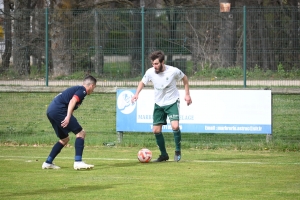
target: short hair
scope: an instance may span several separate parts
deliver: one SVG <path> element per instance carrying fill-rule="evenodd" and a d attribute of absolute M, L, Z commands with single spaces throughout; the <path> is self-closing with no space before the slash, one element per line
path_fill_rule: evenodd
<path fill-rule="evenodd" d="M 87 85 L 94 84 L 98 83 L 97 82 L 96 78 L 92 77 L 94 76 L 89 75 L 85 77 L 83 83 Z"/>
<path fill-rule="evenodd" d="M 155 51 L 151 53 L 149 57 L 150 57 L 151 61 L 153 61 L 157 59 L 158 59 L 161 64 L 164 60 L 165 58 L 164 52 L 160 50 L 157 51 Z"/>

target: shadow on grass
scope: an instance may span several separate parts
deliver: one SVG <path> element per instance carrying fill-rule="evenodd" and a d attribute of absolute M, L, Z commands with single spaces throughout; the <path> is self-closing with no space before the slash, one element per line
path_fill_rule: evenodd
<path fill-rule="evenodd" d="M 86 185 L 70 186 L 70 187 L 65 185 L 61 187 L 53 187 L 51 188 L 34 190 L 34 189 L 28 192 L 26 191 L 23 192 L 1 193 L 1 197 L 4 199 L 10 199 L 12 198 L 32 196 L 32 198 L 37 197 L 37 196 L 44 197 L 48 195 L 53 196 L 53 194 L 59 195 L 59 193 L 63 193 L 65 194 L 66 192 L 71 193 L 89 193 L 92 191 L 97 191 L 102 190 L 111 189 L 118 185 L 122 185 L 120 184 L 119 184 L 99 185 L 101 184 L 97 185 Z"/>

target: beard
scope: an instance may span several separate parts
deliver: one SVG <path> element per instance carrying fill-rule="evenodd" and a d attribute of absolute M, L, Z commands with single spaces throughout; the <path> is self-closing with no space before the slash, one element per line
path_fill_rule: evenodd
<path fill-rule="evenodd" d="M 155 69 L 155 73 L 158 74 L 163 71 L 163 65 L 161 63 L 158 69 Z"/>

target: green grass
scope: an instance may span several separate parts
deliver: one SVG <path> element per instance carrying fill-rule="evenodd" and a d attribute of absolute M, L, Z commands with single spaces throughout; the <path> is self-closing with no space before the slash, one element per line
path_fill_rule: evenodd
<path fill-rule="evenodd" d="M 0 115 L 0 166 L 1 170 L 0 199 L 149 199 L 260 199 L 300 199 L 300 177 L 299 173 L 300 167 L 299 159 L 300 155 L 299 117 L 300 113 L 300 95 L 273 95 L 273 140 L 267 144 L 265 135 L 217 134 L 182 134 L 182 151 L 183 159 L 178 163 L 173 162 L 141 164 L 137 160 L 137 151 L 144 146 L 152 150 L 154 157 L 160 155 L 152 133 L 140 133 L 124 132 L 122 144 L 116 141 L 117 137 L 115 128 L 116 102 L 115 94 L 93 94 L 87 97 L 81 107 L 74 114 L 87 132 L 85 143 L 84 160 L 88 163 L 95 164 L 95 169 L 88 171 L 76 171 L 72 169 L 74 154 L 74 138 L 73 134 L 68 146 L 64 148 L 55 160 L 56 164 L 60 166 L 61 170 L 42 170 L 41 166 L 57 139 L 45 114 L 47 106 L 56 93 L 0 93 L 0 100 L 2 104 Z M 167 149 L 172 159 L 174 147 L 173 135 L 165 133 Z M 115 146 L 103 146 L 104 142 L 114 142 Z"/>
<path fill-rule="evenodd" d="M 273 95 L 273 140 L 267 144 L 265 135 L 237 134 L 184 134 L 182 138 L 182 148 L 208 149 L 248 150 L 253 150 L 258 151 L 268 149 L 283 151 L 300 151 L 299 121 L 300 111 L 300 95 Z M 56 137 L 45 113 L 48 105 L 56 93 L 0 93 L 0 100 L 2 105 L 0 115 L 0 144 L 5 145 L 48 145 L 56 142 Z M 74 114 L 88 134 L 86 144 L 92 146 L 103 146 L 103 142 L 117 142 L 116 125 L 116 99 L 115 94 L 92 94 L 86 98 L 82 106 Z M 145 146 L 154 147 L 156 146 L 154 138 L 152 133 L 141 133 L 125 132 L 122 143 L 117 146 L 130 147 L 141 147 Z M 165 133 L 166 146 L 173 147 L 173 137 L 172 133 Z M 71 145 L 75 137 L 71 137 Z"/>
<path fill-rule="evenodd" d="M 116 147 L 86 147 L 84 154 L 85 161 L 95 165 L 94 170 L 84 171 L 76 171 L 72 168 L 74 148 L 65 147 L 55 161 L 62 169 L 56 170 L 42 170 L 41 166 L 50 151 L 51 147 L 0 146 L 1 155 L 0 162 L 1 174 L 0 195 L 1 199 L 82 199 L 205 199 L 220 199 L 224 200 L 243 199 L 259 200 L 264 199 L 292 200 L 300 198 L 300 177 L 299 173 L 300 167 L 299 159 L 300 152 L 279 152 L 267 151 L 255 152 L 251 151 L 207 150 L 187 149 L 183 151 L 183 160 L 177 163 L 172 161 L 161 163 L 150 163 L 142 164 L 137 161 L 137 153 L 140 148 Z M 158 155 L 158 150 L 153 148 L 154 157 Z"/>
<path fill-rule="evenodd" d="M 132 63 L 125 61 L 115 62 L 108 62 L 104 63 L 103 70 L 102 74 L 96 74 L 93 69 L 85 69 L 90 63 L 86 63 L 81 66 L 80 65 L 70 74 L 56 77 L 52 77 L 50 73 L 50 79 L 61 80 L 82 80 L 84 76 L 88 73 L 94 76 L 99 80 L 108 81 L 115 80 L 119 81 L 140 80 L 141 76 L 139 71 L 135 72 L 132 71 Z M 219 67 L 217 66 L 213 66 L 209 63 L 199 63 L 194 70 L 192 61 L 188 61 L 182 65 L 184 66 L 182 69 L 186 75 L 187 74 L 190 80 L 212 81 L 221 80 L 244 80 L 244 72 L 242 66 L 234 66 L 226 68 Z M 297 67 L 292 68 L 288 68 L 282 64 L 278 62 L 277 68 L 273 70 L 265 70 L 261 68 L 263 67 L 257 65 L 252 68 L 246 70 L 246 80 L 299 80 L 300 76 L 300 71 Z M 39 70 L 36 66 L 32 65 L 30 68 L 31 71 L 29 75 L 23 76 L 19 75 L 11 68 L 7 71 L 0 73 L 0 79 L 3 80 L 25 79 L 36 80 L 44 79 L 45 75 L 45 68 L 44 64 Z"/>

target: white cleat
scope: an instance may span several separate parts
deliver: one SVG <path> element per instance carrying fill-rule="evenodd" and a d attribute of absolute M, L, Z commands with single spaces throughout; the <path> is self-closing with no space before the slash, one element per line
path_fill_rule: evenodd
<path fill-rule="evenodd" d="M 81 161 L 77 162 L 79 161 L 75 162 L 74 163 L 74 168 L 75 170 L 86 169 L 90 169 L 94 168 L 94 165 L 88 164 L 84 163 L 86 162 Z"/>
<path fill-rule="evenodd" d="M 44 162 L 42 166 L 42 169 L 60 169 L 60 167 L 52 163 L 53 164 L 51 164 Z"/>

